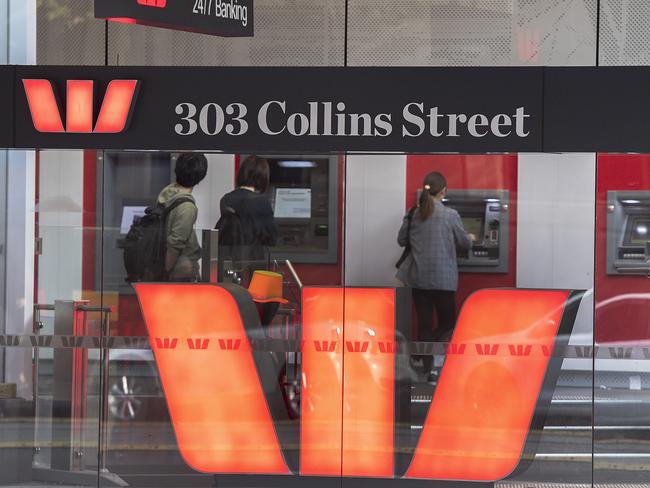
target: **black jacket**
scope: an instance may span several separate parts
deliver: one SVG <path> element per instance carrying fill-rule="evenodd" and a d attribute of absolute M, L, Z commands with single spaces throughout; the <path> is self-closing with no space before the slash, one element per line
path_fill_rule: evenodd
<path fill-rule="evenodd" d="M 270 259 L 269 248 L 276 245 L 278 234 L 277 226 L 274 221 L 273 212 L 270 202 L 265 196 L 245 189 L 238 188 L 224 195 L 220 202 L 220 219 L 216 226 L 219 231 L 219 259 L 222 268 L 225 261 L 232 261 L 235 268 L 242 272 L 246 276 L 250 275 L 255 269 L 267 269 Z"/>

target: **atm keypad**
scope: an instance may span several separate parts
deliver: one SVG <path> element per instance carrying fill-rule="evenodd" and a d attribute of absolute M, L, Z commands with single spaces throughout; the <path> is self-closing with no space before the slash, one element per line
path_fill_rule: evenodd
<path fill-rule="evenodd" d="M 623 253 L 622 256 L 625 259 L 645 259 L 645 253 Z"/>

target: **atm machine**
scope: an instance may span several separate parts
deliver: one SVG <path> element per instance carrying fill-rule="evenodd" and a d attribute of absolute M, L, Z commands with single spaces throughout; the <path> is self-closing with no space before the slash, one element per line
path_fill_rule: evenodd
<path fill-rule="evenodd" d="M 272 258 L 281 261 L 288 259 L 293 263 L 332 264 L 338 261 L 338 159 L 337 155 L 296 156 L 259 155 L 269 162 L 270 170 L 270 183 L 267 193 L 271 203 L 279 233 L 278 244 L 271 251 Z"/>
<path fill-rule="evenodd" d="M 103 232 L 96 236 L 98 250 L 102 249 L 104 254 L 97 252 L 97 269 L 103 271 L 104 284 L 97 283 L 97 289 L 104 289 L 128 295 L 133 294 L 131 286 L 125 282 L 125 271 L 123 265 L 123 253 L 121 243 L 133 222 L 144 213 L 145 208 L 154 204 L 161 189 L 173 181 L 173 172 L 174 164 L 172 154 L 164 152 L 146 152 L 106 151 L 97 155 L 103 165 L 97 165 L 104 171 L 98 171 L 97 184 L 104 191 L 97 191 L 97 208 L 102 210 Z M 99 272 L 95 275 L 99 278 L 103 274 Z"/>
<path fill-rule="evenodd" d="M 650 276 L 650 191 L 607 191 L 607 240 L 606 271 L 608 275 L 639 275 Z"/>
<path fill-rule="evenodd" d="M 477 240 L 469 251 L 461 251 L 458 256 L 459 272 L 484 273 L 508 273 L 509 217 L 509 192 L 505 190 L 451 190 L 447 192 L 444 204 L 457 210 L 466 231 L 476 236 Z"/>
<path fill-rule="evenodd" d="M 458 250 L 458 268 L 461 273 L 507 273 L 509 264 L 509 190 L 449 190 L 443 200 L 445 205 L 456 210 L 460 215 L 463 226 L 468 233 L 473 234 L 478 238 L 469 251 Z M 422 190 L 418 190 L 418 202 Z"/>

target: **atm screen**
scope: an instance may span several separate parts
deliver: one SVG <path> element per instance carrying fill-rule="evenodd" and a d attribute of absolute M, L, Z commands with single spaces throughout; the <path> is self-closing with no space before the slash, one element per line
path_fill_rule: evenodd
<path fill-rule="evenodd" d="M 625 244 L 630 245 L 640 245 L 644 246 L 650 239 L 650 218 L 646 217 L 635 217 L 629 219 L 626 234 Z"/>
<path fill-rule="evenodd" d="M 286 218 L 308 219 L 311 218 L 311 188 L 276 188 L 274 206 L 274 217 L 279 219 Z"/>
<path fill-rule="evenodd" d="M 145 215 L 146 206 L 123 206 L 120 229 L 120 234 L 127 234 L 132 224 L 136 222 L 143 216 Z"/>
<path fill-rule="evenodd" d="M 481 217 L 460 217 L 464 228 L 467 233 L 473 234 L 478 237 L 482 236 L 483 232 L 483 223 L 484 219 Z"/>

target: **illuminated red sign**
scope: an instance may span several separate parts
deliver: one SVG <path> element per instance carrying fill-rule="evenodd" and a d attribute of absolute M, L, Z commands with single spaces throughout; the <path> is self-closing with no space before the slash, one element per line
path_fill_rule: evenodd
<path fill-rule="evenodd" d="M 328 476 L 494 481 L 508 476 L 519 464 L 534 417 L 559 334 L 571 329 L 577 307 L 573 292 L 544 290 L 483 290 L 472 295 L 464 305 L 447 352 L 445 364 L 417 445 L 401 475 L 396 473 L 396 364 L 399 348 L 395 317 L 397 291 L 389 288 L 307 288 L 303 290 L 302 359 L 302 389 L 298 467 L 291 468 L 284 451 L 272 393 L 275 377 L 251 348 L 250 335 L 261 330 L 252 301 L 242 287 L 201 284 L 135 284 L 154 352 L 180 451 L 189 465 L 201 472 L 241 474 L 292 474 Z"/>
<path fill-rule="evenodd" d="M 46 79 L 24 79 L 23 84 L 34 126 L 38 132 L 47 133 L 96 133 L 113 134 L 123 132 L 128 126 L 134 105 L 139 84 L 138 80 L 114 80 L 109 83 L 96 120 L 94 118 L 94 80 L 69 80 L 67 83 L 65 113 L 65 128 L 56 94 L 52 82 Z"/>
<path fill-rule="evenodd" d="M 96 18 L 119 22 L 136 24 L 222 36 L 249 37 L 254 35 L 254 0 L 94 0 Z"/>
<path fill-rule="evenodd" d="M 167 3 L 167 0 L 137 0 L 137 4 L 141 5 L 160 8 L 165 8 Z"/>

